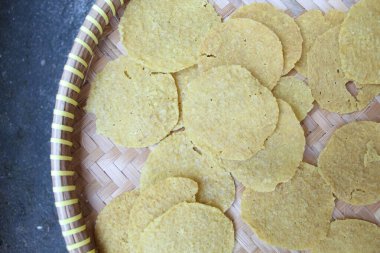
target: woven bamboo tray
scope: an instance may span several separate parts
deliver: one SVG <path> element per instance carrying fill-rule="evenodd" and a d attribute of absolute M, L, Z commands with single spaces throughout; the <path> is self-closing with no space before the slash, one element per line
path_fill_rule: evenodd
<path fill-rule="evenodd" d="M 108 139 L 96 133 L 95 115 L 85 113 L 82 108 L 86 101 L 91 81 L 107 62 L 126 52 L 120 44 L 120 38 L 117 28 L 127 1 L 121 0 L 98 0 L 91 10 L 81 27 L 65 66 L 57 94 L 52 127 L 51 150 L 51 162 L 53 189 L 59 220 L 68 251 L 73 252 L 96 252 L 93 233 L 95 219 L 99 211 L 114 198 L 123 192 L 131 190 L 139 186 L 140 172 L 149 153 L 149 148 L 139 149 L 130 149 L 118 146 Z M 304 160 L 314 165 L 320 152 L 335 129 L 348 122 L 356 120 L 370 120 L 380 122 L 380 97 L 378 96 L 363 111 L 344 115 L 340 115 L 322 110 L 315 106 L 303 122 L 307 143 Z M 218 0 L 211 1 L 221 17 L 226 18 L 241 5 L 256 2 L 268 2 L 292 15 L 297 16 L 306 10 L 319 9 L 325 12 L 331 9 L 346 11 L 358 0 Z M 240 197 L 244 187 L 237 182 L 237 199 L 226 214 L 234 220 L 236 231 L 236 246 L 234 252 L 291 252 L 267 245 L 257 238 L 239 216 Z M 369 206 L 352 206 L 337 200 L 333 218 L 354 217 L 380 224 L 380 203 Z"/>

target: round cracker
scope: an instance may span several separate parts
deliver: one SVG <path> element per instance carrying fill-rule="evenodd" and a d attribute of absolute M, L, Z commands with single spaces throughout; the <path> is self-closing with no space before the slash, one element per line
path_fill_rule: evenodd
<path fill-rule="evenodd" d="M 201 47 L 201 56 L 199 60 L 199 67 L 201 71 L 206 71 L 216 66 L 225 65 L 240 65 L 246 68 L 259 80 L 261 84 L 270 89 L 274 87 L 282 74 L 283 68 L 283 56 L 281 43 L 277 35 L 264 25 L 251 19 L 242 19 L 232 19 L 216 27 L 209 32 Z"/>
<path fill-rule="evenodd" d="M 339 252 L 350 253 L 375 253 L 379 251 L 380 247 L 380 228 L 376 225 L 365 221 L 352 219 L 345 220 L 337 220 L 331 223 L 330 229 L 327 238 L 321 241 L 312 251 L 314 253 L 335 253 Z"/>
<path fill-rule="evenodd" d="M 345 85 L 350 81 L 345 76 L 341 68 L 341 63 L 339 55 L 339 43 L 338 41 L 340 26 L 336 26 L 318 37 L 308 54 L 308 82 L 312 92 L 313 96 L 320 106 L 323 108 L 333 112 L 343 113 L 347 113 L 355 111 L 358 109 L 357 103 L 355 97 L 350 94 Z"/>
<path fill-rule="evenodd" d="M 185 126 L 183 124 L 183 119 L 182 102 L 185 98 L 185 90 L 187 86 L 188 83 L 198 75 L 198 67 L 199 66 L 195 65 L 191 67 L 175 73 L 173 75 L 174 78 L 177 86 L 178 92 L 179 109 L 180 113 L 178 122 L 176 126 L 175 125 L 174 130 L 177 130 Z"/>
<path fill-rule="evenodd" d="M 178 96 L 177 91 L 173 77 L 169 74 L 154 73 L 140 65 L 133 62 L 127 57 L 123 56 L 107 64 L 105 68 L 96 77 L 94 83 L 91 84 L 91 89 L 87 103 L 86 110 L 96 114 L 97 119 L 96 123 L 98 132 L 110 138 L 118 144 L 130 147 L 144 147 L 155 144 L 168 135 L 168 134 L 176 124 L 178 120 Z"/>
<path fill-rule="evenodd" d="M 197 193 L 198 189 L 197 183 L 190 179 L 178 177 L 174 178 L 168 178 L 157 183 L 149 187 L 143 191 L 142 190 L 139 197 L 135 202 L 130 212 L 128 236 L 130 248 L 131 252 L 141 252 L 139 246 L 140 240 L 140 236 L 143 231 L 148 225 L 151 222 L 156 218 L 163 214 L 173 206 L 185 201 L 190 202 L 195 202 L 195 194 Z"/>
<path fill-rule="evenodd" d="M 264 3 L 254 3 L 240 8 L 233 14 L 232 18 L 247 18 L 252 19 L 263 24 L 272 30 L 279 38 L 282 44 L 283 49 L 284 61 L 284 68 L 282 74 L 284 75 L 294 68 L 296 62 L 300 59 L 302 51 L 302 38 L 299 27 L 295 22 L 294 19 L 282 11 L 277 9 L 270 4 Z"/>
<path fill-rule="evenodd" d="M 331 217 L 334 207 L 334 199 L 329 186 L 318 173 L 316 168 L 303 162 L 296 174 L 289 182 L 278 185 L 275 191 L 266 193 L 261 193 L 253 191 L 248 188 L 244 191 L 242 199 L 242 217 L 253 229 L 260 239 L 277 246 L 290 249 L 308 249 L 316 246 L 319 242 L 326 237 L 329 227 Z"/>
<path fill-rule="evenodd" d="M 339 37 L 339 50 L 342 63 L 342 67 L 347 77 L 360 83 L 365 84 L 372 84 L 380 83 L 380 24 L 380 5 L 378 0 L 363 0 L 353 6 L 348 13 L 347 17 L 343 22 Z"/>
<path fill-rule="evenodd" d="M 278 118 L 278 106 L 276 100 L 268 89 L 263 86 L 251 75 L 249 71 L 237 65 L 231 66 L 220 66 L 203 73 L 189 83 L 186 96 L 183 105 L 185 127 L 190 140 L 203 151 L 209 152 L 221 158 L 231 160 L 244 160 L 250 158 L 258 151 L 263 148 L 265 140 L 274 132 Z"/>
<path fill-rule="evenodd" d="M 143 232 L 141 238 L 141 243 L 142 253 L 159 253 L 176 252 L 199 253 L 217 252 L 220 253 L 228 253 L 232 252 L 234 245 L 234 230 L 232 222 L 218 209 L 205 205 L 197 203 L 183 203 L 175 206 L 164 214 L 153 221 Z"/>
<path fill-rule="evenodd" d="M 197 194 L 197 201 L 206 204 L 216 207 L 224 212 L 230 207 L 235 197 L 235 187 L 234 182 L 230 174 L 220 167 L 217 162 L 209 156 L 198 151 L 186 136 L 185 132 L 180 132 L 174 134 L 163 141 L 150 153 L 148 159 L 145 164 L 141 174 L 140 183 L 141 188 L 143 189 L 164 179 L 170 177 L 183 177 L 192 179 L 198 183 L 199 190 Z"/>
<path fill-rule="evenodd" d="M 379 168 L 380 164 L 380 124 L 373 122 L 365 122 L 353 122 L 343 126 L 336 131 L 327 144 L 326 148 L 321 153 L 318 163 L 321 169 L 322 174 L 332 187 L 333 191 L 338 198 L 354 205 L 364 205 L 373 203 L 380 200 L 380 172 Z"/>
<path fill-rule="evenodd" d="M 133 191 L 124 193 L 113 200 L 101 211 L 97 217 L 95 228 L 95 234 L 96 244 L 98 248 L 101 252 L 123 252 L 127 253 L 130 252 L 129 248 L 127 232 L 129 228 L 129 223 L 130 211 L 132 207 L 139 195 L 139 191 Z"/>
<path fill-rule="evenodd" d="M 334 27 L 340 24 L 339 19 L 342 21 L 338 16 L 341 14 L 334 13 L 323 16 L 322 12 L 318 10 L 311 10 L 313 11 L 308 11 L 299 16 L 296 20 L 301 32 L 303 38 L 302 53 L 300 60 L 296 64 L 295 69 L 300 73 L 305 76 L 307 76 L 308 70 L 308 53 L 318 36 L 322 35 L 324 33 L 329 29 Z"/>
<path fill-rule="evenodd" d="M 278 183 L 289 181 L 296 171 L 298 166 L 302 160 L 305 146 L 305 141 L 304 132 L 290 105 L 281 100 L 277 100 L 280 112 L 276 129 L 273 134 L 268 139 L 265 143 L 265 148 L 261 150 L 250 159 L 243 161 L 228 161 L 224 160 L 223 163 L 227 170 L 231 171 L 234 177 L 248 187 L 256 191 L 263 192 L 273 191 Z"/>
<path fill-rule="evenodd" d="M 292 108 L 297 117 L 300 121 L 304 119 L 309 111 L 313 108 L 314 97 L 312 95 L 311 90 L 309 86 L 299 79 L 293 76 L 289 76 L 287 77 L 282 77 L 276 86 L 272 91 L 275 97 L 283 100 L 289 104 Z"/>
<path fill-rule="evenodd" d="M 156 72 L 176 72 L 196 64 L 198 56 L 200 44 L 207 33 L 212 27 L 220 23 L 221 19 L 210 4 L 205 0 L 162 0 L 158 3 L 150 0 L 131 0 L 128 4 L 123 17 L 120 23 L 120 28 L 122 41 L 127 49 L 130 56 L 150 68 Z"/>

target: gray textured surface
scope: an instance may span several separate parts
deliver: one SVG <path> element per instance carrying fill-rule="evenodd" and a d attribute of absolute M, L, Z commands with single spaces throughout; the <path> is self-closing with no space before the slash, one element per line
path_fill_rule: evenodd
<path fill-rule="evenodd" d="M 66 58 L 79 27 L 94 1 L 90 0 L 0 0 L 0 179 L 0 252 L 65 252 L 65 248 L 53 203 L 51 188 L 49 153 L 50 149 L 49 139 L 53 105 L 58 83 Z"/>

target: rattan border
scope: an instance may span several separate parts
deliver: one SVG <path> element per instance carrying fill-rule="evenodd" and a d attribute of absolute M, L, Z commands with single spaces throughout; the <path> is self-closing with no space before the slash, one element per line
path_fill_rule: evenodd
<path fill-rule="evenodd" d="M 101 37 L 113 18 L 119 18 L 120 10 L 127 1 L 121 0 L 97 0 L 83 23 L 75 40 L 67 61 L 60 81 L 53 113 L 53 118 L 51 140 L 51 172 L 55 204 L 57 210 L 59 222 L 66 245 L 68 251 L 82 253 L 87 252 L 91 253 L 96 252 L 94 243 L 87 232 L 87 228 L 84 219 L 83 219 L 78 197 L 75 192 L 76 187 L 74 182 L 75 170 L 71 164 L 72 158 L 72 139 L 73 127 L 75 120 L 75 110 L 78 104 L 77 100 L 83 84 L 86 78 L 88 68 L 92 60 L 96 46 L 97 46 Z"/>

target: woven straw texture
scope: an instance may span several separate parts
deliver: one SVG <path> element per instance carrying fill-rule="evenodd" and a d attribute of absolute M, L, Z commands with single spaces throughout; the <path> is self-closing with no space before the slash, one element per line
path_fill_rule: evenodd
<path fill-rule="evenodd" d="M 125 191 L 129 191 L 139 186 L 140 172 L 150 152 L 149 148 L 139 149 L 130 149 L 118 146 L 108 139 L 96 133 L 95 116 L 83 111 L 91 82 L 96 74 L 104 67 L 106 63 L 124 53 L 117 27 L 127 1 L 119 0 L 98 0 L 87 17 L 77 37 L 64 69 L 57 96 L 52 127 L 51 152 L 52 179 L 57 211 L 68 251 L 73 252 L 96 252 L 93 234 L 94 222 L 99 211 L 114 198 Z M 315 164 L 317 157 L 336 128 L 353 120 L 370 120 L 380 122 L 380 96 L 378 96 L 363 111 L 344 115 L 340 115 L 321 110 L 316 105 L 303 122 L 307 143 L 303 161 Z M 319 9 L 325 12 L 331 9 L 347 11 L 357 0 L 217 0 L 210 1 L 221 16 L 225 18 L 242 5 L 257 2 L 267 2 L 293 16 L 297 16 L 306 10 Z M 239 216 L 240 197 L 245 187 L 237 183 L 237 199 L 226 214 L 234 220 L 236 231 L 236 246 L 233 252 L 292 252 L 270 246 L 259 240 Z M 333 218 L 354 217 L 380 224 L 380 202 L 369 206 L 352 206 L 337 200 Z"/>

